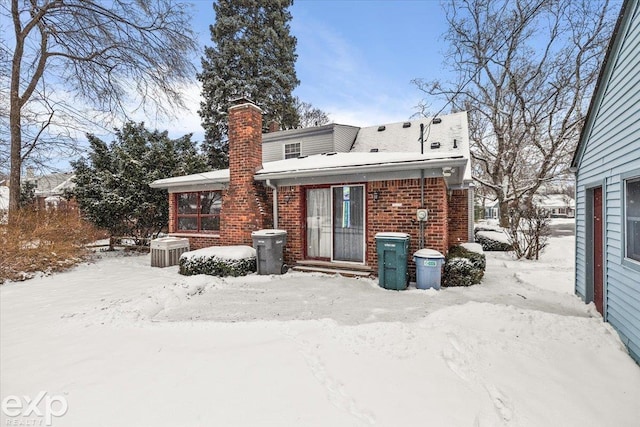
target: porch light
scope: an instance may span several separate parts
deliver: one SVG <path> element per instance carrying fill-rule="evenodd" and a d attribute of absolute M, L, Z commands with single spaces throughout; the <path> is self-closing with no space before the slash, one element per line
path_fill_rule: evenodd
<path fill-rule="evenodd" d="M 373 194 L 373 199 L 374 201 L 378 201 L 379 199 L 380 194 L 379 191 L 374 191 Z"/>
<path fill-rule="evenodd" d="M 455 170 L 454 168 L 450 167 L 443 167 L 442 170 L 443 176 L 446 177 L 450 177 Z"/>

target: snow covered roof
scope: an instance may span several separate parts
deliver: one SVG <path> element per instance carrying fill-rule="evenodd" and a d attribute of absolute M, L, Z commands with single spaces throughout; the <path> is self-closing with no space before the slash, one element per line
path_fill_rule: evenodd
<path fill-rule="evenodd" d="M 369 127 L 360 128 L 352 147 L 349 152 L 333 152 L 313 155 L 290 159 L 264 162 L 262 169 L 256 173 L 255 178 L 259 180 L 286 178 L 332 176 L 350 173 L 393 172 L 443 168 L 448 167 L 453 168 L 452 174 L 446 175 L 448 183 L 459 184 L 471 182 L 471 172 L 467 112 L 460 112 L 441 116 Z M 229 169 L 178 177 L 162 179 L 151 183 L 152 188 L 174 188 L 195 185 L 204 185 L 218 183 L 227 183 L 229 179 Z M 309 133 L 328 132 L 336 126 L 354 128 L 349 126 L 331 124 L 311 129 L 298 129 L 278 132 L 263 135 L 263 141 L 273 141 Z M 420 124 L 424 124 L 424 153 L 420 154 Z"/>
<path fill-rule="evenodd" d="M 29 177 L 25 179 L 25 181 L 35 183 L 36 186 L 35 191 L 35 196 L 42 196 L 61 195 L 65 189 L 69 189 L 74 187 L 73 179 L 75 175 L 70 172 L 66 172 L 62 173 L 55 173 L 34 177 Z"/>
<path fill-rule="evenodd" d="M 572 198 L 564 194 L 549 194 L 547 195 L 538 195 L 534 196 L 534 200 L 536 204 L 541 207 L 551 208 L 554 207 L 568 207 L 575 208 L 575 200 Z"/>
<path fill-rule="evenodd" d="M 368 152 L 374 149 L 386 152 L 410 152 L 419 153 L 421 149 L 420 142 L 420 124 L 424 124 L 424 154 L 438 156 L 439 151 L 453 151 L 468 156 L 469 146 L 467 112 L 460 112 L 451 114 L 439 116 L 435 120 L 431 117 L 370 127 L 361 128 L 350 152 Z M 440 142 L 440 148 L 431 150 L 431 143 Z M 456 143 L 454 149 L 454 139 Z"/>
<path fill-rule="evenodd" d="M 423 135 L 424 141 L 423 148 L 424 156 L 432 158 L 439 158 L 461 156 L 466 159 L 470 159 L 469 137 L 467 112 L 461 112 L 441 116 L 425 118 L 415 120 L 361 128 L 350 152 L 368 152 L 375 151 L 389 153 L 420 153 L 421 149 L 420 138 L 420 125 L 425 126 Z M 464 181 L 471 181 L 471 167 L 465 169 Z"/>
<path fill-rule="evenodd" d="M 263 168 L 256 173 L 256 179 L 263 180 L 290 177 L 338 175 L 348 173 L 379 172 L 424 169 L 431 167 L 456 166 L 464 167 L 467 159 L 458 154 L 450 152 L 440 152 L 440 156 L 424 155 L 419 153 L 359 152 L 351 152 L 349 153 L 330 153 L 270 162 L 263 164 Z"/>
<path fill-rule="evenodd" d="M 156 188 L 168 188 L 182 186 L 208 184 L 214 184 L 219 183 L 221 184 L 229 182 L 229 169 L 221 169 L 223 170 L 218 170 L 200 173 L 157 180 L 151 183 L 149 187 Z"/>

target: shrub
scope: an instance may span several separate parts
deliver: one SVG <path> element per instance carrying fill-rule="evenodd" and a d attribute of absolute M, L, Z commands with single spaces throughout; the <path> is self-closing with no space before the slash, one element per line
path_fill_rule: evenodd
<path fill-rule="evenodd" d="M 512 251 L 512 245 L 507 234 L 503 231 L 491 230 L 476 228 L 475 233 L 475 241 L 481 245 L 484 251 Z"/>
<path fill-rule="evenodd" d="M 462 246 L 455 246 L 450 249 L 445 261 L 443 282 L 443 286 L 469 286 L 480 283 L 483 277 L 486 266 L 486 258 L 484 254 L 478 251 L 469 249 Z"/>
<path fill-rule="evenodd" d="M 76 210 L 35 210 L 26 208 L 12 214 L 11 223 L 0 225 L 0 283 L 10 280 L 27 280 L 39 272 L 47 274 L 66 269 L 84 260 L 91 253 L 83 246 L 100 238 L 101 234 L 94 226 L 81 219 Z"/>
<path fill-rule="evenodd" d="M 513 243 L 511 248 L 518 259 L 525 258 L 531 260 L 533 259 L 538 260 L 540 254 L 548 244 L 548 238 L 551 233 L 550 227 L 549 212 L 532 204 L 531 200 L 526 200 L 510 211 L 510 225 L 509 234 Z"/>
<path fill-rule="evenodd" d="M 192 275 L 203 274 L 215 276 L 243 276 L 256 271 L 256 254 L 253 248 L 246 246 L 222 247 L 209 248 L 183 253 L 179 261 L 179 273 L 183 275 Z M 230 255 L 229 251 L 236 252 Z"/>

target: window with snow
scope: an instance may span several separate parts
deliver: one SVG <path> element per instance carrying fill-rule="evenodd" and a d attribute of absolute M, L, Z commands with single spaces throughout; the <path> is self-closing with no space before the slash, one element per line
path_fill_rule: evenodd
<path fill-rule="evenodd" d="M 632 260 L 640 262 L 640 177 L 637 177 L 625 180 L 624 188 L 625 208 L 625 231 L 626 249 L 625 257 Z"/>
<path fill-rule="evenodd" d="M 176 217 L 177 231 L 190 232 L 217 232 L 220 228 L 220 212 L 222 201 L 221 193 L 217 191 L 201 191 L 197 192 L 178 193 L 176 196 L 176 202 L 177 206 L 176 213 Z"/>
<path fill-rule="evenodd" d="M 300 157 L 301 153 L 301 144 L 299 143 L 292 143 L 288 144 L 284 144 L 284 157 L 285 159 L 296 158 Z"/>

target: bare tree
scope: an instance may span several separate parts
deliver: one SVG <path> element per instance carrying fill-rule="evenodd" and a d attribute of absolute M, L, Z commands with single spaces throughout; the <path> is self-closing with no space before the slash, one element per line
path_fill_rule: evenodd
<path fill-rule="evenodd" d="M 320 109 L 315 107 L 310 103 L 302 101 L 299 97 L 294 97 L 294 105 L 300 120 L 300 127 L 305 128 L 324 125 L 329 123 L 330 121 L 328 114 Z"/>
<path fill-rule="evenodd" d="M 509 204 L 516 206 L 523 196 L 533 194 L 540 186 L 566 171 L 583 125 L 589 98 L 593 90 L 611 31 L 614 17 L 608 0 L 449 0 L 445 10 L 449 28 L 445 36 L 450 45 L 447 60 L 450 68 L 458 80 L 453 82 L 414 80 L 414 84 L 428 96 L 444 98 L 453 110 L 468 110 L 472 156 L 474 163 L 474 179 L 493 193 L 500 204 L 501 226 L 508 226 Z"/>
<path fill-rule="evenodd" d="M 62 146 L 70 149 L 69 141 L 79 118 L 87 120 L 86 112 L 78 110 L 78 105 L 85 103 L 106 116 L 125 116 L 133 110 L 150 108 L 162 114 L 169 114 L 182 105 L 181 87 L 193 79 L 195 72 L 190 55 L 197 47 L 190 25 L 190 17 L 184 4 L 170 0 L 112 0 L 108 2 L 97 0 L 11 0 L 10 6 L 0 5 L 2 15 L 8 17 L 14 31 L 7 35 L 9 44 L 3 50 L 9 53 L 11 63 L 9 77 L 10 214 L 18 208 L 22 164 L 26 161 L 44 161 L 54 141 L 66 141 Z"/>

